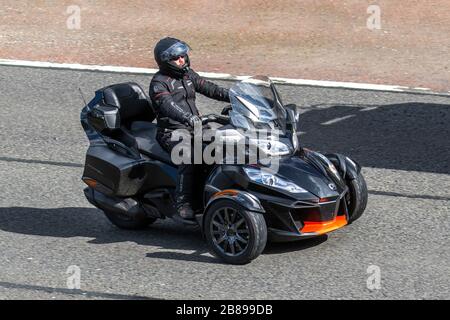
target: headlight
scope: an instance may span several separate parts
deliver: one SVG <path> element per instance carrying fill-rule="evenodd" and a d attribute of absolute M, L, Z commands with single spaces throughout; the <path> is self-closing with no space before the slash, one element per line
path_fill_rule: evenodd
<path fill-rule="evenodd" d="M 256 168 L 246 167 L 243 168 L 249 179 L 255 182 L 276 188 L 282 189 L 289 192 L 294 193 L 307 193 L 308 191 L 287 180 L 276 175 Z"/>
<path fill-rule="evenodd" d="M 270 156 L 280 156 L 290 154 L 291 150 L 290 150 L 289 146 L 277 140 L 255 139 L 249 139 L 249 142 L 258 146 L 259 150 L 260 149 L 266 154 Z"/>

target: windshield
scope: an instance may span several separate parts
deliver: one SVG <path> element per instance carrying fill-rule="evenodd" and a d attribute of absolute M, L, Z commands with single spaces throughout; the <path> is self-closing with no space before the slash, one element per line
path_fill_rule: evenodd
<path fill-rule="evenodd" d="M 230 116 L 232 124 L 239 128 L 248 129 L 278 129 L 284 131 L 286 126 L 286 111 L 283 106 L 281 99 L 274 85 L 268 77 L 264 76 L 258 76 L 243 80 L 233 85 L 230 90 L 230 98 L 232 109 Z"/>
<path fill-rule="evenodd" d="M 265 76 L 255 76 L 234 84 L 230 89 L 229 93 L 232 109 L 229 113 L 231 124 L 237 129 L 243 129 L 244 132 L 237 130 L 245 138 L 249 145 L 254 145 L 265 154 L 269 156 L 281 156 L 290 154 L 298 149 L 298 140 L 296 132 L 295 111 L 284 106 L 277 90 L 271 80 Z"/>

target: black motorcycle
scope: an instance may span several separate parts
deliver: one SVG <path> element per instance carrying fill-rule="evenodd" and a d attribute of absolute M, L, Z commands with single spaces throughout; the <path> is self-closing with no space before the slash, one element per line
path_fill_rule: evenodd
<path fill-rule="evenodd" d="M 272 241 L 290 241 L 318 236 L 340 228 L 358 219 L 365 209 L 367 202 L 367 187 L 358 164 L 349 158 L 339 154 L 323 154 L 300 147 L 297 131 L 300 116 L 295 105 L 283 105 L 280 96 L 273 83 L 266 77 L 259 76 L 244 80 L 233 85 L 230 90 L 231 105 L 224 108 L 221 115 L 210 115 L 202 117 L 203 124 L 209 128 L 215 126 L 214 142 L 228 146 L 241 140 L 246 163 L 227 161 L 198 166 L 194 207 L 197 213 L 194 220 L 184 220 L 179 217 L 174 206 L 174 194 L 177 175 L 177 164 L 173 163 L 172 158 L 156 141 L 157 126 L 153 122 L 156 116 L 150 100 L 139 85 L 132 83 L 115 84 L 96 91 L 95 96 L 81 111 L 81 122 L 90 143 L 87 153 L 82 180 L 89 186 L 83 191 L 89 202 L 103 211 L 108 219 L 121 229 L 142 229 L 159 219 L 172 218 L 188 225 L 198 225 L 213 253 L 229 264 L 246 264 L 262 253 L 268 239 Z M 263 136 L 246 133 L 260 131 L 270 133 Z M 252 150 L 261 156 L 249 161 Z M 277 161 L 273 171 L 273 160 Z M 225 151 L 224 157 L 230 158 Z"/>

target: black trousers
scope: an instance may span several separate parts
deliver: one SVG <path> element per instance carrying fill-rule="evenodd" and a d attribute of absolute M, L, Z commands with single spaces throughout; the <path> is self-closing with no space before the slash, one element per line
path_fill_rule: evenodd
<path fill-rule="evenodd" d="M 194 181 L 195 174 L 195 170 L 196 166 L 193 164 L 182 164 L 178 166 L 178 173 L 176 185 L 176 192 L 175 196 L 176 206 L 178 207 L 186 203 L 192 204 L 194 194 L 195 180 Z M 171 131 L 164 131 L 164 129 L 158 129 L 156 138 L 161 147 L 171 154 L 172 150 L 179 142 L 177 141 L 171 141 Z M 193 150 L 190 152 L 193 153 Z"/>

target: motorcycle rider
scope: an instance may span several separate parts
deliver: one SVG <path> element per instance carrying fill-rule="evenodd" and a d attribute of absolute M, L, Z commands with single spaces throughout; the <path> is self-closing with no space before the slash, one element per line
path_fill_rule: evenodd
<path fill-rule="evenodd" d="M 167 37 L 160 40 L 154 48 L 154 57 L 159 67 L 159 71 L 154 76 L 150 84 L 149 95 L 157 114 L 157 140 L 164 149 L 170 153 L 178 141 L 171 141 L 171 135 L 173 130 L 190 127 L 194 128 L 197 124 L 201 124 L 200 114 L 195 104 L 195 93 L 198 92 L 210 98 L 226 102 L 230 102 L 228 90 L 204 79 L 190 68 L 189 52 L 190 48 L 188 44 L 175 38 Z M 183 219 L 191 219 L 195 216 L 192 207 L 194 184 L 194 164 L 180 164 L 178 168 L 178 175 L 176 187 L 176 205 L 178 213 Z"/>

